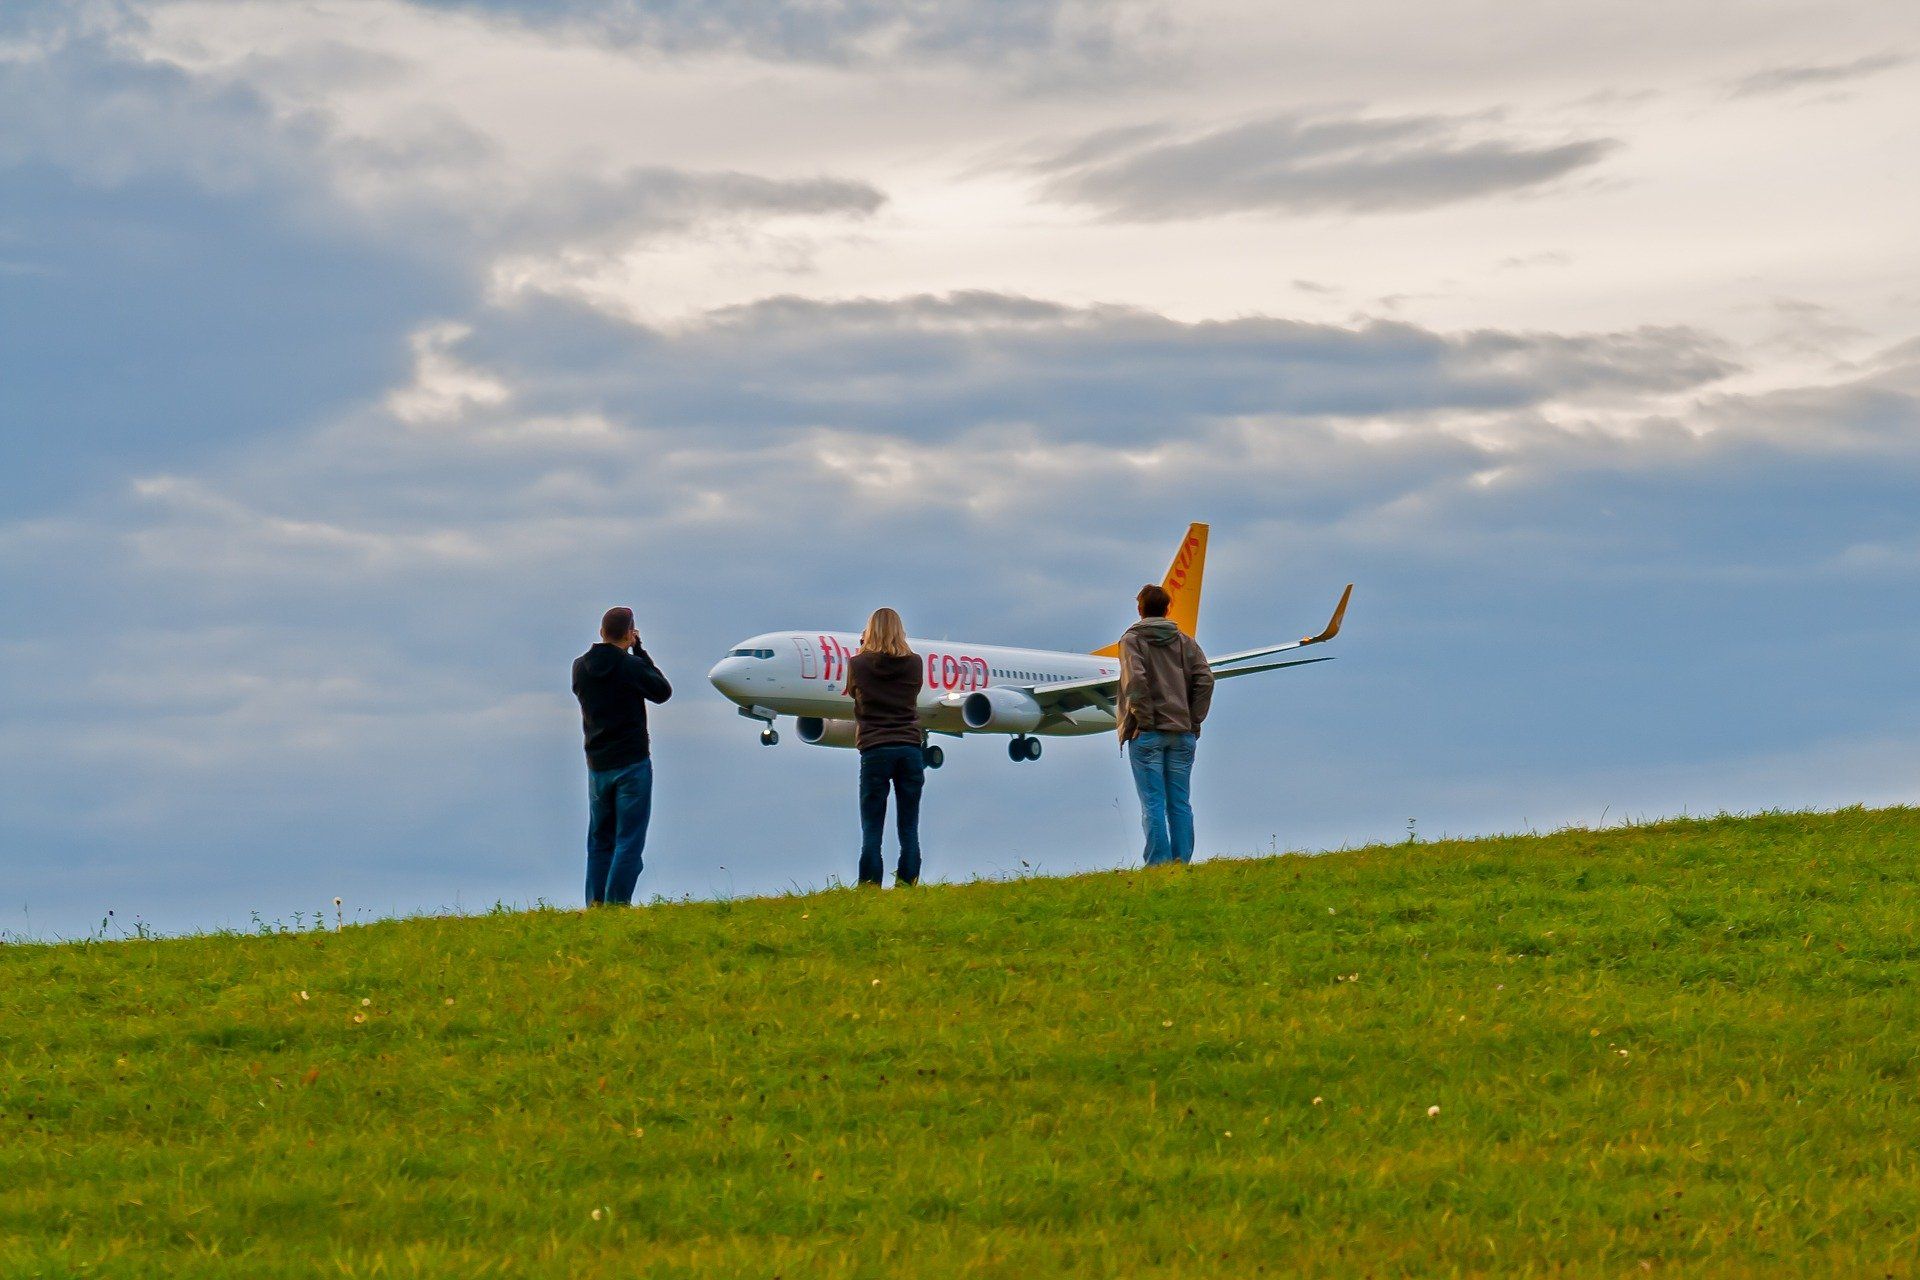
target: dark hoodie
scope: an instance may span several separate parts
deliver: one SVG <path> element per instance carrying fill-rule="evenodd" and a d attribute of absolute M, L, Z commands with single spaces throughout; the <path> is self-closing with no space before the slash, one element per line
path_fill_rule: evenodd
<path fill-rule="evenodd" d="M 924 739 L 917 703 L 924 679 L 923 660 L 911 652 L 901 656 L 863 652 L 854 656 L 849 663 L 847 691 L 855 703 L 856 747 L 862 751 L 881 746 L 920 746 Z"/>
<path fill-rule="evenodd" d="M 1167 618 L 1144 618 L 1129 629 L 1120 640 L 1120 673 L 1117 727 L 1123 743 L 1144 731 L 1198 734 L 1210 707 L 1214 678 L 1201 647 Z"/>
<path fill-rule="evenodd" d="M 588 769 L 598 772 L 619 769 L 650 757 L 646 702 L 664 703 L 671 697 L 671 685 L 643 649 L 637 646 L 631 654 L 607 642 L 599 642 L 575 661 L 572 668 L 572 688 L 581 706 Z"/>

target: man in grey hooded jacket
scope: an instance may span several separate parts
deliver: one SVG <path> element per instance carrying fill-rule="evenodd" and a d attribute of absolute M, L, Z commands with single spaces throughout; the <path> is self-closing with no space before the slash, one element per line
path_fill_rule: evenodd
<path fill-rule="evenodd" d="M 1147 865 L 1191 861 L 1194 843 L 1190 777 L 1198 734 L 1210 707 L 1214 678 L 1200 645 L 1166 616 L 1172 599 L 1162 586 L 1148 585 L 1136 597 L 1141 620 L 1125 633 L 1120 643 L 1120 675 L 1117 714 L 1119 736 L 1127 751 L 1141 807 Z"/>

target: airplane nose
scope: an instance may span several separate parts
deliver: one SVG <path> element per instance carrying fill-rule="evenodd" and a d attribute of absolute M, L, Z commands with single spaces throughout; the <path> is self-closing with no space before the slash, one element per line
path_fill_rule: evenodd
<path fill-rule="evenodd" d="M 712 668 L 708 674 L 709 681 L 718 691 L 730 698 L 740 696 L 744 688 L 744 663 L 742 659 L 732 656 L 723 659 Z"/>

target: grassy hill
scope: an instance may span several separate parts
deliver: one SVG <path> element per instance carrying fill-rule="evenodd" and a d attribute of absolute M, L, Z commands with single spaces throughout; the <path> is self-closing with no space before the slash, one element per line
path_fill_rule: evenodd
<path fill-rule="evenodd" d="M 593 913 L 549 912 L 384 923 L 325 933 L 0 948 L 0 1275 L 1128 1276 L 1195 1275 L 1914 1275 L 1920 1255 L 1920 809 L 1697 821 L 1205 865 L 1201 868 Z"/>

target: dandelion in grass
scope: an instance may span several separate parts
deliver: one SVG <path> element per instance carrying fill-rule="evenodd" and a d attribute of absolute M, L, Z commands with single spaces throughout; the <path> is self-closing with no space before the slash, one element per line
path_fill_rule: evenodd
<path fill-rule="evenodd" d="M 876 987 L 882 984 L 880 978 L 872 978 L 870 985 Z"/>
<path fill-rule="evenodd" d="M 1312 1100 L 1312 1106 L 1322 1106 L 1324 1099 L 1320 1096 L 1315 1096 Z"/>
<path fill-rule="evenodd" d="M 1170 1020 L 1163 1020 L 1162 1024 L 1163 1028 L 1171 1028 L 1174 1023 Z"/>
<path fill-rule="evenodd" d="M 1437 1117 L 1440 1113 L 1441 1108 L 1437 1104 L 1428 1106 L 1427 1115 L 1430 1117 Z"/>
<path fill-rule="evenodd" d="M 591 1212 L 591 1218 L 595 1221 L 600 1221 L 603 1217 L 603 1208 L 594 1208 Z"/>
<path fill-rule="evenodd" d="M 355 1013 L 352 1020 L 356 1024 L 362 1024 L 367 1021 L 365 1013 Z"/>
<path fill-rule="evenodd" d="M 371 999 L 363 997 L 360 1003 L 363 1008 L 371 1006 Z"/>
<path fill-rule="evenodd" d="M 309 1000 L 309 993 L 304 989 L 298 992 L 298 999 L 304 1002 Z"/>
<path fill-rule="evenodd" d="M 454 998 L 450 996 L 446 996 L 443 1003 L 447 1006 L 452 1006 L 455 1002 Z"/>

